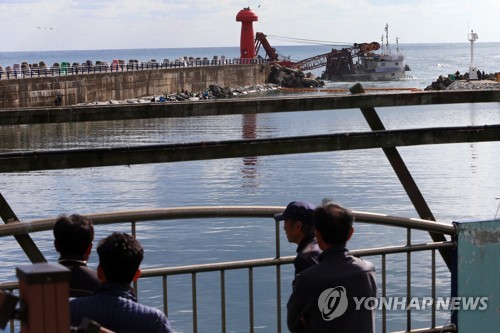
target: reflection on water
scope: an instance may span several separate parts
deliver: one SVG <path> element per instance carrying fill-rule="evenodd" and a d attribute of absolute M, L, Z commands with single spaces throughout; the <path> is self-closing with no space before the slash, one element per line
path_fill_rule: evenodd
<path fill-rule="evenodd" d="M 259 186 L 256 180 L 257 172 L 257 165 L 259 161 L 259 157 L 243 157 L 243 166 L 241 170 L 243 183 L 242 186 L 249 189 L 254 188 Z M 257 136 L 256 131 L 257 121 L 257 114 L 244 114 L 242 117 L 242 139 L 255 139 Z"/>
<path fill-rule="evenodd" d="M 74 212 L 84 213 L 130 209 L 202 205 L 284 205 L 296 198 L 318 203 L 325 197 L 330 197 L 353 209 L 413 217 L 417 215 L 381 149 L 256 157 L 187 162 L 4 174 L 0 175 L 0 190 L 22 221 Z M 262 138 L 370 130 L 358 109 L 326 111 L 208 117 L 0 127 L 0 152 L 45 149 L 66 149 Z M 404 147 L 399 150 L 436 219 L 447 222 L 459 219 L 492 218 L 499 203 L 494 199 L 500 196 L 499 173 L 500 142 Z M 146 249 L 144 266 L 176 265 L 274 256 L 274 221 L 270 219 L 216 219 L 212 221 L 199 220 L 171 221 L 160 223 L 149 222 L 138 226 L 138 237 Z M 432 107 L 387 108 L 378 111 L 387 129 L 421 127 L 479 125 L 500 123 L 500 109 L 497 104 L 447 105 Z M 241 285 L 248 283 L 248 273 L 241 271 L 227 273 L 228 331 L 246 331 L 246 318 L 240 318 L 234 313 L 246 313 L 248 295 Z M 267 332 L 275 328 L 273 271 L 257 269 L 256 274 L 256 324 Z M 170 316 L 179 332 L 191 332 L 190 278 L 176 277 L 168 280 L 173 292 L 169 294 Z M 354 249 L 406 243 L 405 235 L 399 230 L 359 224 L 349 246 Z M 28 262 L 14 241 L 5 239 L 1 243 L 0 281 L 15 280 L 13 267 Z M 396 256 L 389 261 L 388 290 L 402 294 L 406 285 L 406 256 Z M 423 293 L 430 280 L 429 259 L 415 254 L 412 266 L 412 285 L 415 293 Z M 217 283 L 217 277 L 199 277 L 199 313 L 217 316 L 214 291 L 203 286 L 209 283 Z M 141 301 L 156 306 L 162 306 L 158 297 L 159 280 L 149 279 L 141 287 Z M 50 232 L 33 237 L 50 261 L 56 258 Z M 449 274 L 442 264 L 438 266 L 438 296 L 448 296 Z M 96 231 L 96 240 L 115 230 L 130 231 L 130 226 L 99 226 Z M 405 329 L 405 319 L 393 314 L 389 319 L 389 330 Z M 282 234 L 281 249 L 283 255 L 294 255 L 295 248 Z M 288 298 L 291 274 L 284 269 L 282 297 Z M 426 233 L 414 233 L 413 242 L 425 242 L 431 240 Z M 444 324 L 449 316 L 443 313 L 438 319 L 438 324 Z M 90 266 L 95 267 L 97 259 L 94 252 L 90 259 Z M 417 322 L 426 316 L 416 313 L 413 317 Z M 202 322 L 211 331 L 219 330 L 208 323 Z M 379 259 L 373 258 L 377 268 L 381 265 Z"/>

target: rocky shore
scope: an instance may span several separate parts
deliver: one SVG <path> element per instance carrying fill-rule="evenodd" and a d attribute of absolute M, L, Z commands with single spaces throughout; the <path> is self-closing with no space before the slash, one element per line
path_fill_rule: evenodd
<path fill-rule="evenodd" d="M 79 103 L 78 106 L 93 105 L 104 105 L 127 104 L 140 104 L 156 102 L 167 102 L 190 101 L 210 100 L 213 99 L 230 98 L 249 94 L 278 89 L 278 85 L 267 83 L 266 84 L 232 88 L 228 87 L 222 87 L 218 85 L 210 85 L 206 91 L 200 92 L 193 92 L 183 91 L 171 94 L 167 94 L 152 96 L 123 100 L 118 100 L 100 101 L 85 103 Z"/>
<path fill-rule="evenodd" d="M 490 74 L 483 80 L 477 80 L 461 79 L 455 80 L 449 77 L 443 76 L 444 75 L 439 76 L 437 80 L 433 82 L 428 86 L 424 89 L 425 91 L 452 90 L 464 90 L 487 89 L 493 89 L 495 90 L 500 89 L 500 82 L 496 81 L 494 74 Z"/>

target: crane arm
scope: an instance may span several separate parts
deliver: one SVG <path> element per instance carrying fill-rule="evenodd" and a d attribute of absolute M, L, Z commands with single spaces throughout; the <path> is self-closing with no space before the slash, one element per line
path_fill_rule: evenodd
<path fill-rule="evenodd" d="M 260 32 L 256 32 L 255 43 L 255 52 L 257 55 L 261 45 L 263 47 L 265 51 L 268 58 L 272 61 L 278 61 L 278 56 L 276 52 L 275 48 L 272 47 L 268 41 L 265 34 Z"/>

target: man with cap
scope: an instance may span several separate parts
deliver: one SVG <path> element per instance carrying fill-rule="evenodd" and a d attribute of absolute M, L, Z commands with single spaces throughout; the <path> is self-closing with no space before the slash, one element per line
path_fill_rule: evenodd
<path fill-rule="evenodd" d="M 284 229 L 289 242 L 297 244 L 297 255 L 294 261 L 295 273 L 295 277 L 303 271 L 319 262 L 318 258 L 322 251 L 319 248 L 314 232 L 313 214 L 315 207 L 313 204 L 302 201 L 292 201 L 281 214 L 276 214 L 274 217 L 276 221 L 284 221 Z M 294 285 L 295 279 L 292 285 Z"/>

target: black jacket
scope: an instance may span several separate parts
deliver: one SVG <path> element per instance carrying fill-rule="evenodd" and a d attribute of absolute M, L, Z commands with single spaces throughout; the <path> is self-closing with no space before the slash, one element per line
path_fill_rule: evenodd
<path fill-rule="evenodd" d="M 317 241 L 314 235 L 308 235 L 299 243 L 296 251 L 297 255 L 294 261 L 295 273 L 295 277 L 299 274 L 306 269 L 319 263 L 319 257 L 322 252 L 317 243 Z M 292 286 L 294 285 L 295 281 L 293 281 Z"/>
<path fill-rule="evenodd" d="M 363 297 L 376 297 L 375 269 L 372 263 L 353 256 L 343 246 L 326 250 L 320 255 L 320 263 L 304 271 L 296 277 L 294 290 L 287 303 L 287 324 L 291 332 L 329 333 L 333 332 L 368 333 L 374 332 L 375 311 L 366 309 L 363 302 L 361 308 L 356 310 L 356 304 L 362 304 L 358 301 Z"/>
<path fill-rule="evenodd" d="M 70 269 L 71 271 L 71 276 L 69 286 L 70 297 L 80 297 L 93 295 L 95 290 L 99 287 L 99 283 L 97 273 L 93 270 L 87 266 L 85 261 L 67 257 L 61 257 L 58 262 L 60 264 Z"/>

